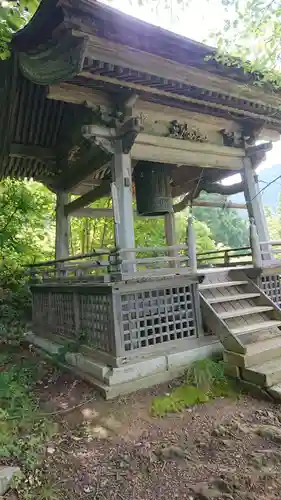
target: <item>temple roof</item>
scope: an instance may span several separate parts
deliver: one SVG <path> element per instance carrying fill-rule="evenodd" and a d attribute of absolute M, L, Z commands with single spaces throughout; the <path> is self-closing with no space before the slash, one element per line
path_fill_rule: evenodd
<path fill-rule="evenodd" d="M 58 188 L 69 188 L 65 178 L 74 168 L 77 159 L 76 170 L 96 159 L 99 166 L 105 160 L 104 153 L 92 148 L 89 155 L 89 147 L 79 136 L 81 124 L 85 123 L 85 106 L 70 103 L 63 93 L 61 100 L 52 98 L 53 85 L 74 85 L 84 91 L 91 89 L 99 91 L 103 99 L 108 99 L 115 103 L 125 95 L 136 92 L 143 101 L 222 118 L 279 132 L 281 128 L 281 93 L 268 88 L 261 89 L 255 85 L 255 75 L 248 74 L 238 68 L 226 67 L 212 59 L 214 49 L 128 16 L 93 0 L 43 0 L 32 20 L 14 36 L 12 43 L 12 58 L 8 61 L 1 62 L 0 91 L 1 111 L 0 124 L 0 176 L 34 177 Z M 75 139 L 83 153 L 84 157 L 74 158 Z M 221 171 L 215 175 L 215 169 L 209 169 L 208 173 L 214 180 L 221 177 Z M 69 124 L 76 129 L 70 131 Z"/>

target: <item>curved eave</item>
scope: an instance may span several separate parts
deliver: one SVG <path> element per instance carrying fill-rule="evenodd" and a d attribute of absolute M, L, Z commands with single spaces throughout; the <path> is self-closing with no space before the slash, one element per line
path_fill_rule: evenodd
<path fill-rule="evenodd" d="M 35 51 L 27 53 L 19 52 L 19 65 L 24 76 L 33 82 L 40 85 L 48 85 L 70 79 L 79 73 L 83 67 L 84 54 L 85 48 L 85 42 L 84 38 L 73 37 L 67 33 L 58 40 Z"/>

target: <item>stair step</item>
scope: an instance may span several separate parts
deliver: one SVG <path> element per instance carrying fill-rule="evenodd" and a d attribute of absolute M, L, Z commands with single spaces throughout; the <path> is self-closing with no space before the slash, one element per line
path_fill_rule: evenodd
<path fill-rule="evenodd" d="M 254 306 L 252 307 L 243 308 L 239 309 L 230 311 L 226 311 L 222 313 L 218 314 L 221 319 L 228 319 L 247 315 L 256 314 L 262 313 L 270 311 L 274 309 L 272 306 Z"/>
<path fill-rule="evenodd" d="M 269 394 L 275 399 L 279 401 L 281 400 L 281 384 L 271 386 L 268 390 Z"/>
<path fill-rule="evenodd" d="M 242 369 L 242 377 L 247 380 L 263 387 L 270 387 L 277 384 L 281 383 L 281 357 L 274 359 L 258 365 L 253 366 L 250 368 L 246 368 Z"/>
<path fill-rule="evenodd" d="M 233 295 L 229 295 L 218 297 L 212 298 L 208 298 L 206 299 L 209 304 L 211 304 L 227 302 L 240 300 L 249 299 L 260 297 L 260 294 L 258 293 L 240 293 L 242 294 Z"/>
<path fill-rule="evenodd" d="M 262 321 L 258 323 L 255 323 L 241 326 L 237 328 L 230 329 L 231 334 L 233 335 L 237 335 L 255 332 L 263 330 L 281 326 L 281 321 L 273 320 L 269 321 Z"/>
<path fill-rule="evenodd" d="M 224 358 L 225 362 L 231 365 L 240 367 L 241 368 L 246 368 L 275 359 L 279 357 L 281 358 L 281 335 L 272 338 L 260 341 L 255 342 L 246 346 L 246 353 L 243 355 L 235 352 L 229 351 L 224 351 Z"/>
<path fill-rule="evenodd" d="M 205 290 L 217 288 L 224 288 L 228 287 L 244 285 L 248 284 L 248 281 L 231 281 L 227 282 L 220 282 L 203 284 L 199 286 L 199 290 Z"/>

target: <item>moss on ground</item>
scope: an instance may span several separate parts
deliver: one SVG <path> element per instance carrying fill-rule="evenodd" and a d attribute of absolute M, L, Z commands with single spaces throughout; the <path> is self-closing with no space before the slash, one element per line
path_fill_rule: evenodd
<path fill-rule="evenodd" d="M 223 365 L 222 361 L 214 361 L 210 359 L 205 359 L 194 362 L 187 370 L 182 385 L 172 390 L 170 394 L 155 397 L 152 403 L 151 412 L 153 416 L 163 417 L 169 413 L 178 412 L 194 405 L 207 402 L 218 397 L 238 397 L 239 392 L 235 383 L 226 378 L 224 374 Z"/>

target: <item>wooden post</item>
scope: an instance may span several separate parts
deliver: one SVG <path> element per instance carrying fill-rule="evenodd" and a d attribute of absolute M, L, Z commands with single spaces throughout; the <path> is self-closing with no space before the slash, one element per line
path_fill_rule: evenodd
<path fill-rule="evenodd" d="M 69 221 L 67 216 L 65 215 L 64 210 L 65 205 L 68 203 L 69 197 L 68 193 L 62 192 L 57 192 L 56 211 L 56 233 L 55 252 L 55 256 L 56 260 L 59 259 L 64 259 L 69 257 Z"/>
<path fill-rule="evenodd" d="M 197 271 L 197 266 L 196 245 L 196 240 L 194 228 L 193 223 L 193 217 L 191 211 L 188 216 L 187 235 L 188 254 L 189 260 L 189 266 L 191 270 L 191 272 L 196 273 Z"/>
<path fill-rule="evenodd" d="M 115 140 L 115 150 L 113 164 L 113 182 L 111 187 L 113 207 L 114 216 L 115 238 L 116 246 L 121 249 L 131 248 L 135 248 L 134 225 L 133 198 L 132 191 L 131 157 L 130 153 L 125 154 L 123 151 L 122 140 Z M 127 252 L 122 254 L 121 259 L 122 257 L 126 260 L 135 260 L 135 254 L 132 252 Z M 134 272 L 136 266 L 132 265 L 127 265 L 122 269 L 126 272 Z"/>
<path fill-rule="evenodd" d="M 174 212 L 170 212 L 165 215 L 164 219 L 165 227 L 165 237 L 167 246 L 175 246 L 176 244 L 175 220 L 175 216 Z M 178 252 L 174 249 L 168 251 L 169 258 L 170 257 L 176 257 Z M 170 263 L 170 267 L 178 267 L 179 263 L 176 261 L 171 261 Z"/>
<path fill-rule="evenodd" d="M 258 182 L 258 177 L 253 167 L 252 166 L 250 158 L 245 158 L 244 163 L 244 172 L 243 176 L 245 185 L 244 190 L 247 207 L 250 220 L 253 219 L 257 234 L 257 237 L 260 243 L 261 242 L 269 241 L 269 234 L 266 220 L 265 215 L 262 197 L 260 193 L 260 188 Z M 262 260 L 270 260 L 272 257 L 271 252 L 268 246 L 268 255 L 262 255 Z"/>
<path fill-rule="evenodd" d="M 262 258 L 260 244 L 259 240 L 255 223 L 253 218 L 251 218 L 250 221 L 250 245 L 252 250 L 253 266 L 260 269 L 262 268 Z"/>

